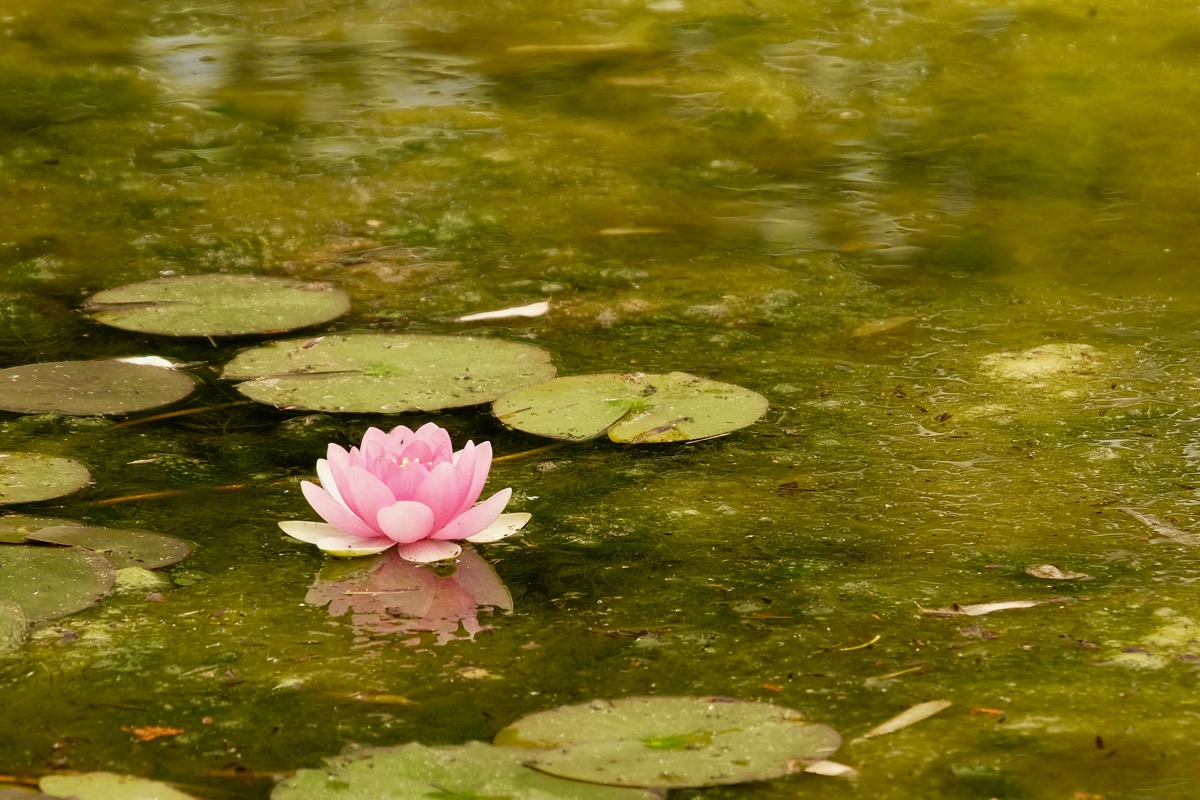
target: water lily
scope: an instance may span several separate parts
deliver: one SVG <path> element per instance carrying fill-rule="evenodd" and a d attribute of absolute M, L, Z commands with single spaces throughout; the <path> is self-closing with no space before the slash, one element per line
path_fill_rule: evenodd
<path fill-rule="evenodd" d="M 347 450 L 335 444 L 329 445 L 326 458 L 317 460 L 318 485 L 305 480 L 301 485 L 305 497 L 324 522 L 288 521 L 278 523 L 285 533 L 335 556 L 358 556 L 375 554 L 396 546 L 398 555 L 405 560 L 422 563 L 458 557 L 462 548 L 453 541 L 492 542 L 514 534 L 531 519 L 528 513 L 502 513 L 513 492 L 508 487 L 477 503 L 493 460 L 490 442 L 476 445 L 469 440 L 461 450 L 454 451 L 448 431 L 430 422 L 415 431 L 401 425 L 388 432 L 373 427 L 365 433 L 361 445 Z"/>

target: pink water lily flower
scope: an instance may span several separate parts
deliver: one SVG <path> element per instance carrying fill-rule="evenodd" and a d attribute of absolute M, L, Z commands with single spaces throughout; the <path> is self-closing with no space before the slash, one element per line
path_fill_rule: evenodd
<path fill-rule="evenodd" d="M 470 441 L 459 451 L 454 451 L 448 431 L 431 422 L 414 431 L 402 425 L 388 432 L 373 427 L 366 432 L 360 446 L 348 450 L 331 443 L 326 458 L 317 460 L 318 485 L 305 480 L 301 485 L 305 497 L 324 522 L 288 521 L 278 523 L 283 532 L 335 556 L 366 556 L 397 546 L 397 554 L 403 559 L 423 563 L 458 557 L 461 547 L 452 540 L 465 540 L 477 543 L 496 541 L 518 532 L 530 519 L 529 513 L 502 513 L 513 491 L 508 487 L 477 504 L 493 460 L 490 442 L 477 445 Z"/>

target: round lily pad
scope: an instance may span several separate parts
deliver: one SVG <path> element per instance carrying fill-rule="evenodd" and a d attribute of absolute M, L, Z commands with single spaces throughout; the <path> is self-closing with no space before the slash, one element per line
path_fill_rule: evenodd
<path fill-rule="evenodd" d="M 495 744 L 540 749 L 529 754 L 526 763 L 534 768 L 560 777 L 603 784 L 664 789 L 708 786 L 770 779 L 802 771 L 806 765 L 827 759 L 840 746 L 841 736 L 828 726 L 806 722 L 798 711 L 769 704 L 714 698 L 686 697 L 636 697 L 561 707 L 527 716 L 498 732 Z"/>
<path fill-rule="evenodd" d="M 84 524 L 68 519 L 13 514 L 0 517 L 0 543 L 17 544 L 24 544 L 28 535 L 45 528 L 76 525 L 80 527 Z"/>
<path fill-rule="evenodd" d="M 18 604 L 31 622 L 35 622 L 67 615 L 88 608 L 110 592 L 115 581 L 115 571 L 102 555 L 77 547 L 47 547 L 0 545 L 0 597 Z"/>
<path fill-rule="evenodd" d="M 72 459 L 31 453 L 0 452 L 0 505 L 41 501 L 71 494 L 86 486 L 91 480 L 88 469 L 81 463 Z"/>
<path fill-rule="evenodd" d="M 562 377 L 512 391 L 494 402 L 493 413 L 506 425 L 532 434 L 573 441 L 589 440 L 607 434 L 612 441 L 632 444 L 678 442 L 714 437 L 745 427 L 760 418 L 769 407 L 765 396 L 732 384 L 717 382 L 686 373 L 675 372 L 667 374 L 611 373 Z"/>
<path fill-rule="evenodd" d="M 300 770 L 277 786 L 271 793 L 271 800 L 408 800 L 414 798 L 445 798 L 449 800 L 490 800 L 504 798 L 515 800 L 652 800 L 659 796 L 644 790 L 585 784 L 561 779 L 529 769 L 521 763 L 529 756 L 527 751 L 493 746 L 480 742 L 469 742 L 463 745 L 448 747 L 428 747 L 415 743 L 397 747 L 369 749 L 350 755 L 327 760 L 327 768 Z"/>
<path fill-rule="evenodd" d="M 174 537 L 138 530 L 127 530 L 88 526 L 69 525 L 56 527 L 45 527 L 27 535 L 26 540 L 61 545 L 75 546 L 98 553 L 106 558 L 115 570 L 133 566 L 152 569 L 176 563 L 187 557 L 191 551 L 190 545 Z"/>
<path fill-rule="evenodd" d="M 24 413 L 49 413 L 78 416 L 127 414 L 167 405 L 188 396 L 194 389 L 194 382 L 187 374 L 174 370 L 113 360 L 38 363 L 0 370 L 0 410 Z"/>
<path fill-rule="evenodd" d="M 79 800 L 195 800 L 194 796 L 182 792 L 164 783 L 143 778 L 106 772 L 89 772 L 91 773 L 47 775 L 39 780 L 39 788 L 48 795 Z"/>
<path fill-rule="evenodd" d="M 242 352 L 225 367 L 222 378 L 241 381 L 237 390 L 253 400 L 282 408 L 355 413 L 397 413 L 420 410 L 427 411 L 486 403 L 515 388 L 549 379 L 555 372 L 548 352 L 535 346 L 492 339 L 427 335 L 353 334 L 280 341 Z"/>
<path fill-rule="evenodd" d="M 327 322 L 346 313 L 351 306 L 347 295 L 324 283 L 305 283 L 285 278 L 244 275 L 210 274 L 162 278 L 102 291 L 90 297 L 82 309 L 97 321 L 116 328 L 144 333 L 182 337 L 207 337 L 278 333 Z"/>

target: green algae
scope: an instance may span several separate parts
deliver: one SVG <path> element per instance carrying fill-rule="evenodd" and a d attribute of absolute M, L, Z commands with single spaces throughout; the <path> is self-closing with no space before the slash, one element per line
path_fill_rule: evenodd
<path fill-rule="evenodd" d="M 491 736 L 510 720 L 562 704 L 642 693 L 720 694 L 792 704 L 854 736 L 923 699 L 950 698 L 951 711 L 883 739 L 850 744 L 837 757 L 860 768 L 858 787 L 808 776 L 746 788 L 678 792 L 680 797 L 1188 796 L 1194 777 L 1196 549 L 1121 509 L 1132 509 L 1188 534 L 1198 526 L 1194 244 L 1191 6 L 982 4 L 637 3 L 583 11 L 573 3 L 414 3 L 399 21 L 380 5 L 291 2 L 270 10 L 161 4 L 152 9 L 98 1 L 63 11 L 15 2 L 6 19 L 0 166 L 12 194 L 0 219 L 1 365 L 152 352 L 203 365 L 196 414 L 123 428 L 92 419 L 0 416 L 4 447 L 78 457 L 94 468 L 95 490 L 28 510 L 103 526 L 177 532 L 198 544 L 171 584 L 131 588 L 88 612 L 46 624 L 0 663 L 2 772 L 38 775 L 63 766 L 180 779 L 196 795 L 267 796 L 270 773 L 315 766 L 347 745 L 452 744 Z M 756 426 L 723 439 L 650 454 L 607 443 L 570 445 L 496 465 L 493 482 L 515 487 L 514 508 L 535 514 L 525 537 L 487 550 L 515 605 L 472 641 L 406 646 L 386 635 L 366 639 L 303 600 L 322 560 L 274 529 L 305 509 L 297 486 L 329 441 L 353 441 L 378 416 L 308 417 L 245 406 L 211 378 L 234 352 L 204 341 L 164 343 L 88 325 L 70 312 L 91 291 L 170 273 L 228 271 L 336 282 L 352 296 L 352 313 L 334 329 L 458 333 L 444 319 L 553 297 L 545 318 L 490 322 L 483 333 L 551 348 L 562 373 L 687 371 L 764 393 L 772 409 Z M 995 373 L 995 357 L 1050 347 L 1093 353 L 1094 365 L 1027 382 Z M 470 411 L 430 416 L 459 438 L 490 439 L 501 456 L 543 446 Z M 1010 600 L 1046 602 L 969 619 L 922 616 L 920 609 Z M 1045 562 L 1088 573 L 1095 581 L 1048 583 L 1023 572 Z M 132 743 L 121 727 L 182 727 L 170 741 Z M 857 337 L 861 325 L 905 315 L 911 324 Z"/>

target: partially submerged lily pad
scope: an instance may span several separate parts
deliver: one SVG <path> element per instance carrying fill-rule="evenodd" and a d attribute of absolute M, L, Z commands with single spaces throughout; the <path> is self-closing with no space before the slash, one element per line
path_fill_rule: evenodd
<path fill-rule="evenodd" d="M 0 517 L 0 543 L 23 544 L 29 535 L 46 528 L 64 526 L 82 526 L 83 523 L 68 519 L 13 514 Z"/>
<path fill-rule="evenodd" d="M 98 553 L 107 559 L 115 570 L 133 566 L 152 569 L 176 563 L 187 557 L 191 551 L 190 545 L 179 539 L 161 534 L 138 530 L 126 530 L 100 527 L 70 525 L 43 528 L 26 536 L 27 540 L 45 543 L 78 547 Z"/>
<path fill-rule="evenodd" d="M 677 442 L 714 437 L 745 427 L 760 418 L 769 407 L 766 398 L 752 390 L 675 371 L 669 374 L 613 373 L 563 377 L 512 391 L 495 402 L 492 412 L 506 425 L 532 434 L 573 441 L 591 440 L 606 433 L 612 441 L 631 444 Z"/>
<path fill-rule="evenodd" d="M 77 800 L 194 800 L 193 796 L 184 793 L 164 783 L 143 778 L 106 772 L 91 772 L 91 773 L 47 775 L 39 780 L 39 788 L 49 795 Z"/>
<path fill-rule="evenodd" d="M 469 742 L 463 745 L 448 747 L 428 747 L 415 743 L 389 748 L 376 748 L 328 760 L 326 769 L 303 769 L 280 783 L 271 793 L 272 800 L 410 800 L 414 798 L 443 798 L 459 800 L 489 800 L 503 798 L 515 800 L 654 800 L 658 795 L 643 790 L 584 784 L 558 778 L 532 770 L 522 764 L 529 752 L 513 748 L 495 747 L 481 742 Z"/>
<path fill-rule="evenodd" d="M 86 486 L 91 479 L 88 469 L 81 463 L 72 459 L 31 453 L 0 452 L 0 505 L 41 501 L 71 494 Z M 0 527 L 0 537 L 4 529 Z"/>
<path fill-rule="evenodd" d="M 196 388 L 193 380 L 185 373 L 175 370 L 111 360 L 37 363 L 0 370 L 0 410 L 24 413 L 49 413 L 78 416 L 127 414 L 167 405 L 187 397 Z"/>
<path fill-rule="evenodd" d="M 327 322 L 346 313 L 351 306 L 347 295 L 326 284 L 301 282 L 285 278 L 244 275 L 209 274 L 163 278 L 102 291 L 90 297 L 83 309 L 97 321 L 123 330 L 177 337 L 229 336 L 283 332 Z"/>
<path fill-rule="evenodd" d="M 90 607 L 109 593 L 115 583 L 115 571 L 103 555 L 76 547 L 45 547 L 0 545 L 0 598 L 19 604 L 29 621 L 35 622 L 67 615 Z"/>
<path fill-rule="evenodd" d="M 542 750 L 530 752 L 526 763 L 538 770 L 569 779 L 605 784 L 663 789 L 707 786 L 770 779 L 803 771 L 806 765 L 824 760 L 839 748 L 842 737 L 828 726 L 807 722 L 798 711 L 769 704 L 700 697 L 636 697 L 562 707 L 526 716 L 497 733 L 495 744 Z"/>
<path fill-rule="evenodd" d="M 486 403 L 515 388 L 547 380 L 556 373 L 548 352 L 535 346 L 492 339 L 426 335 L 353 334 L 281 341 L 241 352 L 226 366 L 222 378 L 241 381 L 237 391 L 254 400 L 282 408 L 354 413 L 397 413 L 420 410 L 427 411 Z"/>

